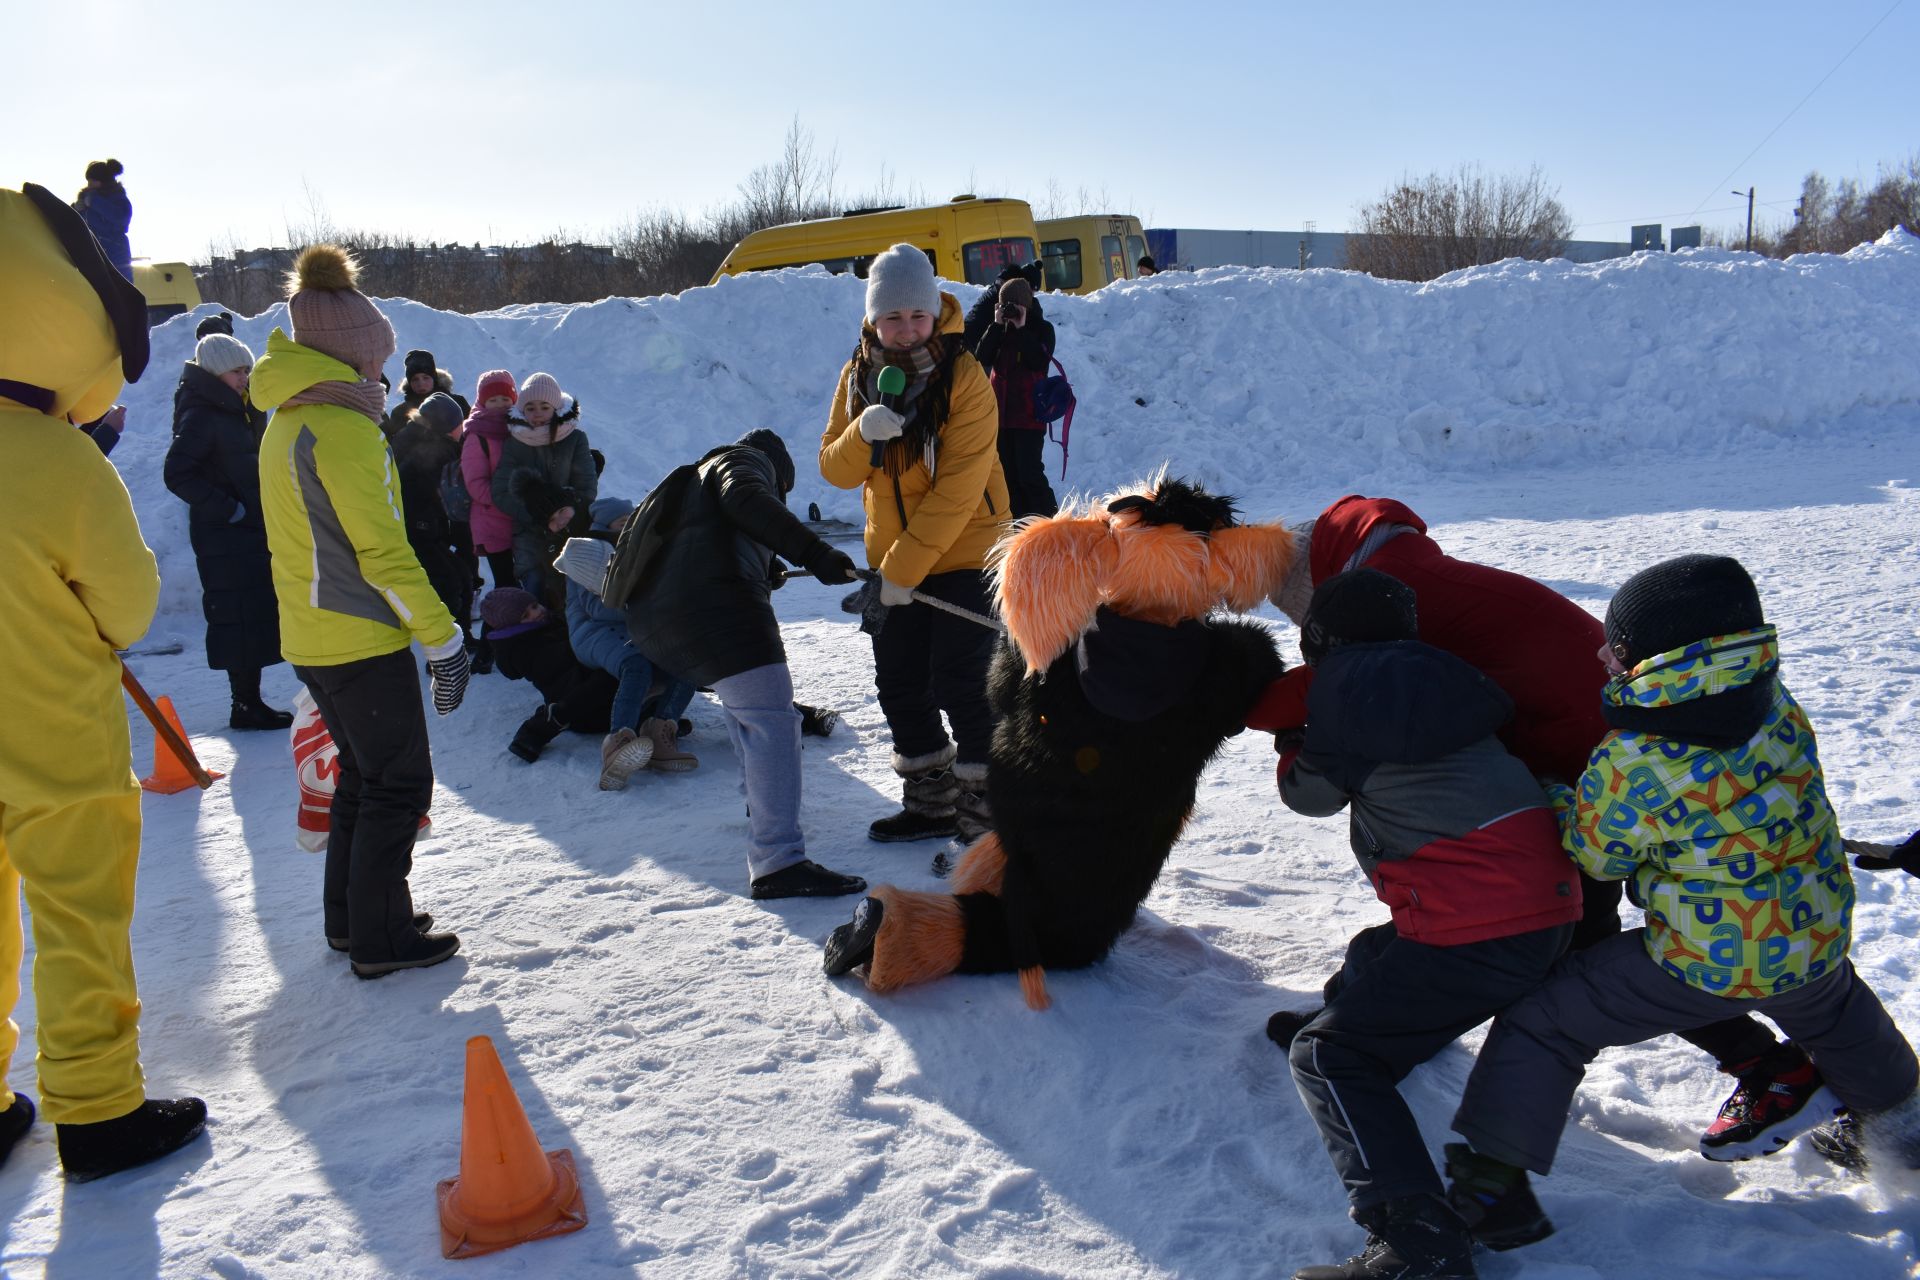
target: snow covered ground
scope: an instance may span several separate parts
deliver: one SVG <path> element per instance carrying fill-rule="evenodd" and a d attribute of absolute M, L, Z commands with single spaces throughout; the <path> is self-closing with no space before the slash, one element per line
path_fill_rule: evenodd
<path fill-rule="evenodd" d="M 319 937 L 319 858 L 293 846 L 294 780 L 285 736 L 225 731 L 225 681 L 200 664 L 198 591 L 181 508 L 158 483 L 174 369 L 191 350 L 192 317 L 164 326 L 117 455 L 167 580 L 156 635 L 180 635 L 188 652 L 135 662 L 148 687 L 173 695 L 206 763 L 231 775 L 208 793 L 149 798 L 135 938 L 150 1089 L 206 1096 L 210 1137 L 152 1169 L 83 1187 L 62 1184 L 45 1125 L 0 1169 L 0 1271 L 15 1277 L 442 1275 L 431 1188 L 457 1169 L 464 1039 L 491 1034 L 544 1144 L 575 1149 L 592 1222 L 584 1232 L 459 1266 L 510 1276 L 1266 1276 L 1346 1254 L 1359 1235 L 1263 1020 L 1274 1008 L 1307 1006 L 1353 930 L 1384 918 L 1345 850 L 1345 820 L 1292 817 L 1273 791 L 1270 739 L 1237 738 L 1204 780 L 1198 814 L 1135 929 L 1099 968 L 1050 975 L 1053 1011 L 1027 1012 L 1011 977 L 958 978 L 883 1000 L 819 974 L 819 945 L 852 900 L 758 905 L 745 898 L 744 818 L 718 707 L 695 702 L 697 773 L 640 777 L 624 795 L 596 791 L 597 739 L 565 736 L 533 767 L 504 752 L 533 691 L 487 676 L 435 731 L 435 826 L 416 858 L 415 896 L 466 944 L 454 963 L 362 984 Z M 1583 266 L 1507 263 L 1416 288 L 1326 272 L 1209 271 L 1045 301 L 1081 399 L 1069 483 L 1098 492 L 1164 460 L 1241 495 L 1252 516 L 1300 519 L 1354 490 L 1407 500 L 1451 552 L 1537 575 L 1595 612 L 1631 571 L 1682 550 L 1723 550 L 1748 564 L 1783 635 L 1784 675 L 1820 731 L 1829 788 L 1848 834 L 1887 839 L 1920 825 L 1913 736 L 1920 705 L 1920 242 L 1899 235 L 1845 257 L 1769 261 L 1710 251 Z M 1805 1149 L 1735 1167 L 1704 1162 L 1693 1142 L 1729 1083 L 1677 1039 L 1604 1055 L 1582 1089 L 1559 1168 L 1539 1189 L 1560 1234 L 1524 1252 L 1482 1258 L 1484 1276 L 1908 1276 L 1920 1262 L 1920 1204 L 1841 1176 Z M 466 389 L 483 368 L 549 369 L 584 402 L 583 425 L 611 460 L 603 491 L 639 495 L 671 465 L 755 425 L 780 429 L 803 465 L 794 503 L 857 519 L 857 498 L 826 489 L 806 465 L 860 309 L 857 281 L 787 272 L 669 298 L 460 316 L 391 303 L 402 346 L 429 346 Z M 873 846 L 863 831 L 895 798 L 866 644 L 829 589 L 799 581 L 777 596 L 801 698 L 845 711 L 835 738 L 807 741 L 805 822 L 816 858 L 873 880 L 928 887 L 931 846 Z M 1911 941 L 1920 883 L 1860 873 L 1854 959 L 1905 1027 L 1920 1035 L 1920 978 Z M 1437 1152 L 1478 1036 L 1415 1073 L 1404 1086 Z M 279 311 L 239 326 L 257 352 Z M 269 700 L 290 701 L 291 673 L 268 672 Z M 24 1048 L 9 1081 L 37 1093 Z M 135 752 L 145 763 L 152 735 L 134 715 Z M 1266 611 L 1290 658 L 1294 633 Z M 16 1014 L 31 1044 L 31 994 Z"/>

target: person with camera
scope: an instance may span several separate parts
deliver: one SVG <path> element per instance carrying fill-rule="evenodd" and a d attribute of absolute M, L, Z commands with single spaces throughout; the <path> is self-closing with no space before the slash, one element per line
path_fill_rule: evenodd
<path fill-rule="evenodd" d="M 1044 452 L 1048 429 L 1036 414 L 1035 391 L 1046 375 L 1055 347 L 1055 328 L 1046 320 L 1028 276 L 1016 270 L 995 284 L 976 306 L 976 312 L 990 303 L 991 320 L 979 328 L 970 348 L 987 373 L 999 407 L 998 451 L 1009 490 L 1010 514 L 1015 518 L 1037 515 L 1051 517 L 1059 507 L 1046 475 Z"/>

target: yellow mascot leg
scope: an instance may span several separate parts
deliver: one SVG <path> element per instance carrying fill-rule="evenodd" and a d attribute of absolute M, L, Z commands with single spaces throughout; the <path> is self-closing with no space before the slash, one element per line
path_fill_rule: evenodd
<path fill-rule="evenodd" d="M 131 955 L 130 934 L 141 827 L 140 794 L 129 775 L 127 792 L 48 810 L 24 810 L 15 804 L 0 811 L 0 837 L 13 870 L 24 884 L 35 940 L 34 978 L 41 1113 L 51 1123 L 87 1124 L 115 1118 L 136 1109 L 146 1097 L 138 1052 L 139 1003 Z M 16 996 L 20 948 L 16 904 L 10 938 L 0 937 L 0 949 L 10 945 Z"/>
<path fill-rule="evenodd" d="M 8 856 L 4 836 L 0 834 L 0 1112 L 11 1108 L 16 1097 L 7 1082 L 12 1056 L 19 1042 L 19 1028 L 11 1016 L 17 1006 L 21 990 L 20 975 L 24 949 L 20 911 L 20 880 Z M 0 805 L 0 832 L 4 832 L 6 809 Z"/>

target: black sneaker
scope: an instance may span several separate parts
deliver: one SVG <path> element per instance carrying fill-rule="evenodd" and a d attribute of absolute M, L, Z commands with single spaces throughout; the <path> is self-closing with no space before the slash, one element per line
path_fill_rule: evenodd
<path fill-rule="evenodd" d="M 1729 1162 L 1773 1154 L 1804 1133 L 1829 1124 L 1846 1109 L 1802 1051 L 1794 1050 L 1787 1069 L 1776 1069 L 1758 1059 L 1733 1067 L 1740 1083 L 1722 1105 L 1716 1118 L 1699 1140 L 1701 1154 L 1711 1160 Z"/>
<path fill-rule="evenodd" d="M 797 897 L 831 897 L 863 892 L 868 885 L 863 878 L 834 872 L 811 861 L 806 860 L 753 880 L 751 884 L 751 897 L 757 901 Z"/>
<path fill-rule="evenodd" d="M 869 897 L 857 906 L 851 920 L 835 929 L 828 939 L 824 954 L 824 971 L 829 976 L 841 976 L 871 960 L 876 937 L 882 921 L 884 906 L 880 900 Z"/>
<path fill-rule="evenodd" d="M 1869 1163 L 1860 1135 L 1858 1123 L 1851 1115 L 1846 1115 L 1831 1125 L 1815 1130 L 1809 1138 L 1809 1144 L 1819 1155 L 1848 1172 L 1863 1176 L 1869 1171 Z"/>
<path fill-rule="evenodd" d="M 433 922 L 432 914 L 425 912 L 416 912 L 412 917 L 412 924 L 417 931 L 424 934 L 429 930 Z M 348 938 L 343 936 L 327 936 L 327 945 L 335 951 L 344 952 L 349 950 L 350 943 Z"/>
<path fill-rule="evenodd" d="M 957 834 L 956 818 L 951 812 L 943 817 L 931 816 L 904 809 L 894 815 L 874 821 L 869 828 L 869 838 L 879 842 L 907 842 L 939 838 L 951 838 Z"/>
<path fill-rule="evenodd" d="M 68 1181 L 85 1182 L 151 1162 L 187 1144 L 202 1132 L 208 1115 L 203 1101 L 192 1097 L 173 1100 L 148 1100 L 132 1111 L 117 1118 L 89 1124 L 55 1124 L 58 1156 Z"/>
<path fill-rule="evenodd" d="M 376 961 L 351 961 L 351 969 L 356 976 L 363 979 L 375 979 L 403 969 L 430 967 L 450 959 L 459 951 L 460 942 L 456 934 L 420 934 L 417 944 L 407 949 L 405 953 L 388 959 Z"/>
<path fill-rule="evenodd" d="M 233 701 L 231 705 L 229 727 L 236 730 L 276 730 L 289 728 L 294 721 L 291 712 L 274 709 L 262 702 L 254 701 Z"/>
<path fill-rule="evenodd" d="M 794 706 L 801 714 L 801 727 L 803 735 L 826 738 L 831 736 L 840 716 L 836 711 L 800 704 L 796 702 Z"/>
<path fill-rule="evenodd" d="M 1534 1197 L 1526 1171 L 1473 1151 L 1467 1143 L 1447 1143 L 1444 1147 L 1449 1203 L 1464 1223 L 1474 1241 L 1497 1252 L 1512 1249 L 1546 1238 L 1556 1230 Z"/>
<path fill-rule="evenodd" d="M 0 1167 L 4 1165 L 12 1149 L 31 1129 L 36 1113 L 33 1102 L 26 1095 L 16 1093 L 13 1104 L 0 1115 Z"/>
<path fill-rule="evenodd" d="M 1324 1011 L 1324 1006 L 1308 1011 L 1279 1011 L 1271 1015 L 1266 1025 L 1266 1036 L 1284 1051 L 1289 1049 L 1294 1039 L 1302 1028 Z"/>
<path fill-rule="evenodd" d="M 1343 1262 L 1302 1268 L 1295 1273 L 1295 1280 L 1470 1280 L 1477 1275 L 1472 1260 L 1472 1240 L 1458 1218 L 1446 1204 L 1430 1194 L 1396 1199 L 1354 1214 L 1368 1232 L 1367 1243 L 1361 1252 Z"/>

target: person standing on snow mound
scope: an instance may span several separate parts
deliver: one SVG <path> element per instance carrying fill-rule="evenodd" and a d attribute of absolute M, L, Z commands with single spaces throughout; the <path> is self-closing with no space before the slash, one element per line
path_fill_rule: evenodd
<path fill-rule="evenodd" d="M 1525 1172 L 1548 1174 L 1585 1068 L 1601 1051 L 1724 1019 L 1730 1010 L 1764 1012 L 1810 1051 L 1827 1083 L 1753 1154 L 1769 1154 L 1844 1109 L 1873 1146 L 1878 1139 L 1908 1168 L 1920 1167 L 1920 1068 L 1912 1048 L 1849 960 L 1853 886 L 1808 718 L 1779 679 L 1779 642 L 1746 569 L 1728 556 L 1688 555 L 1654 565 L 1624 582 L 1608 609 L 1603 649 L 1609 732 L 1574 790 L 1558 795 L 1564 848 L 1591 876 L 1631 879 L 1633 900 L 1646 908 L 1645 924 L 1569 957 L 1541 988 L 1500 1015 L 1483 1045 L 1451 1127 L 1468 1141 L 1447 1146 L 1452 1201 L 1481 1242 L 1499 1249 L 1538 1240 L 1554 1230 L 1536 1203 Z"/>
<path fill-rule="evenodd" d="M 820 475 L 838 489 L 864 488 L 867 564 L 879 572 L 878 597 L 890 609 L 873 642 L 878 700 L 893 738 L 892 766 L 903 782 L 903 810 L 870 824 L 870 839 L 908 841 L 957 835 L 970 842 L 992 827 L 985 789 L 994 723 L 984 686 L 997 632 L 912 599 L 915 591 L 983 615 L 992 608 L 985 572 L 986 555 L 1008 526 L 1009 494 L 997 450 L 998 414 L 992 389 L 978 361 L 965 349 L 958 301 L 939 290 L 930 260 L 920 248 L 900 243 L 874 259 L 868 271 L 865 318 L 858 345 L 838 378 L 819 452 Z M 897 407 L 882 402 L 877 378 L 888 365 L 904 373 L 908 382 Z"/>
<path fill-rule="evenodd" d="M 1448 556 L 1430 536 L 1420 516 L 1396 500 L 1349 495 L 1336 501 L 1298 533 L 1308 552 L 1295 561 L 1295 572 L 1271 599 L 1297 625 L 1302 624 L 1308 598 L 1316 587 L 1340 573 L 1364 566 L 1385 572 L 1414 590 L 1421 641 L 1464 660 L 1494 681 L 1514 703 L 1514 715 L 1498 731 L 1499 740 L 1539 779 L 1569 783 L 1579 778 L 1608 730 L 1602 696 L 1608 677 L 1590 657 L 1606 641 L 1602 623 L 1572 601 L 1530 577 Z M 1681 1036 L 1713 1056 L 1721 1069 L 1739 1082 L 1702 1136 L 1702 1152 L 1712 1158 L 1737 1158 L 1776 1125 L 1789 1122 L 1820 1082 L 1802 1053 L 1751 1017 L 1735 1016 L 1715 1024 L 1682 1029 Z M 1301 727 L 1315 671 L 1303 665 L 1274 684 L 1248 721 L 1251 728 L 1281 733 Z M 1620 881 L 1598 878 L 1581 871 L 1583 912 L 1571 945 L 1577 952 L 1620 932 Z M 1269 1028 L 1283 1049 L 1296 1015 L 1280 1014 Z"/>
<path fill-rule="evenodd" d="M 288 313 L 294 336 L 275 328 L 252 377 L 252 400 L 263 409 L 277 410 L 260 448 L 260 482 L 285 654 L 311 693 L 337 750 L 338 774 L 331 809 L 323 897 L 325 936 L 332 949 L 348 951 L 353 972 L 362 979 L 443 962 L 460 948 L 455 934 L 426 934 L 432 917 L 414 911 L 408 880 L 419 819 L 427 811 L 434 783 L 428 735 L 411 643 L 417 639 L 426 652 L 436 712 L 449 715 L 464 697 L 469 671 L 463 639 L 409 545 L 392 453 L 379 428 L 387 397 L 377 377 L 396 346 L 393 329 L 374 304 L 355 288 L 354 261 L 336 245 L 313 245 L 301 253 L 291 280 Z"/>
<path fill-rule="evenodd" d="M 109 159 L 91 162 L 85 170 L 86 184 L 73 203 L 73 207 L 93 234 L 110 264 L 127 280 L 132 281 L 131 251 L 128 233 L 132 214 L 130 199 L 119 179 L 125 170 L 118 160 Z"/>
<path fill-rule="evenodd" d="M 158 1158 L 192 1140 L 205 1126 L 206 1105 L 194 1098 L 147 1099 L 139 1053 L 140 1001 L 130 952 L 135 878 L 141 839 L 141 806 L 115 649 L 136 643 L 152 621 L 161 583 L 119 473 L 71 423 L 104 412 L 127 377 L 138 378 L 148 358 L 144 300 L 110 265 L 79 218 L 50 192 L 30 184 L 20 191 L 0 190 L 0 432 L 10 459 L 0 471 L 0 581 L 8 606 L 0 637 L 0 928 L 0 1105 L 0 1163 L 29 1131 L 36 1112 L 31 1099 L 6 1087 L 7 1069 L 20 1035 L 10 1016 L 20 994 L 22 889 L 32 913 L 40 1095 L 68 1179 L 88 1180 Z"/>
<path fill-rule="evenodd" d="M 174 435 L 162 471 L 166 487 L 189 507 L 189 533 L 203 590 L 207 666 L 227 673 L 231 698 L 229 726 L 237 730 L 283 730 L 293 723 L 292 713 L 266 705 L 261 690 L 262 670 L 281 663 L 279 626 L 266 531 L 260 507 L 258 449 L 268 416 L 247 402 L 246 391 L 254 359 L 250 349 L 232 336 L 211 334 L 198 342 L 194 359 L 186 363 L 175 399 Z"/>
<path fill-rule="evenodd" d="M 799 818 L 801 795 L 801 715 L 792 702 L 792 679 L 770 598 L 776 554 L 830 585 L 855 581 L 854 561 L 805 527 L 785 504 L 795 480 L 794 464 L 782 439 L 762 428 L 707 453 L 698 462 L 698 489 L 686 497 L 667 536 L 644 569 L 626 607 L 631 642 L 655 667 L 712 690 L 724 709 L 732 745 L 741 765 L 748 808 L 751 896 L 756 899 L 844 895 L 865 890 L 863 878 L 836 873 L 809 860 Z M 654 739 L 672 748 L 671 724 Z"/>

